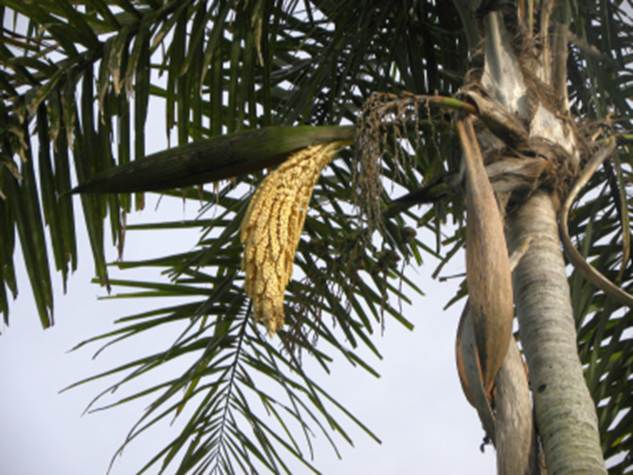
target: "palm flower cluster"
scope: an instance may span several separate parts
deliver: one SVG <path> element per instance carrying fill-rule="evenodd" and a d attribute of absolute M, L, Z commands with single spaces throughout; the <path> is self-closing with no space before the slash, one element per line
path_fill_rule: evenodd
<path fill-rule="evenodd" d="M 245 291 L 252 300 L 255 319 L 265 324 L 270 334 L 274 334 L 284 323 L 284 292 L 292 274 L 293 261 L 305 220 L 309 201 L 322 169 L 334 158 L 335 152 L 346 143 L 338 141 L 304 148 L 292 154 L 289 159 L 268 175 L 261 183 L 251 200 L 242 223 L 240 238 L 244 248 L 242 265 L 245 272 Z"/>

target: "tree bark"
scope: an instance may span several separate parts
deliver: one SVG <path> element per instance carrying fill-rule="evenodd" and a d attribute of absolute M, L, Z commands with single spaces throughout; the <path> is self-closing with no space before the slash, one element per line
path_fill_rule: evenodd
<path fill-rule="evenodd" d="M 547 469 L 552 474 L 589 473 L 601 474 L 606 472 L 600 444 L 598 426 L 594 403 L 585 384 L 582 367 L 577 352 L 575 326 L 554 208 L 551 197 L 541 191 L 532 196 L 515 214 L 509 216 L 510 246 L 512 250 L 530 236 L 534 236 L 531 245 L 513 274 L 514 291 L 520 326 L 520 336 L 529 369 L 530 382 L 534 397 L 536 419 L 544 450 Z"/>
<path fill-rule="evenodd" d="M 533 410 L 525 367 L 515 339 L 512 337 L 506 357 L 496 379 L 495 398 L 495 444 L 497 451 L 497 473 L 501 475 L 540 475 L 541 471 L 538 455 L 536 434 L 534 429 L 533 416 Z"/>

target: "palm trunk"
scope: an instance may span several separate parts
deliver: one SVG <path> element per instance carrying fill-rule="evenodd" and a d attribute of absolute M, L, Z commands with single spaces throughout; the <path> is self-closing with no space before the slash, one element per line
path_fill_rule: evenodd
<path fill-rule="evenodd" d="M 525 365 L 515 340 L 512 338 L 506 357 L 496 379 L 496 386 L 494 398 L 495 404 L 495 445 L 497 452 L 497 473 L 501 475 L 541 475 L 542 471 L 533 420 L 533 411 Z"/>
<path fill-rule="evenodd" d="M 561 248 L 554 208 L 551 198 L 543 193 L 536 193 L 515 215 L 509 216 L 510 238 L 510 247 L 514 248 L 529 236 L 533 236 L 532 244 L 514 272 L 514 290 L 520 326 L 520 335 L 529 368 L 530 380 L 534 397 L 536 420 L 544 449 L 548 472 L 554 474 L 581 473 L 606 473 L 600 442 L 595 407 L 585 383 L 581 364 L 577 352 L 576 335 L 569 290 Z"/>

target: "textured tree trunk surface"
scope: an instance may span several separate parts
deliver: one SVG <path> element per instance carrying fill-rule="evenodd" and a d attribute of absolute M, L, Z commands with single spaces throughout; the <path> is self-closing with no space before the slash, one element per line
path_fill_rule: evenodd
<path fill-rule="evenodd" d="M 520 325 L 520 337 L 528 363 L 531 387 L 533 392 L 537 425 L 544 449 L 548 472 L 552 474 L 593 473 L 606 473 L 600 442 L 595 407 L 585 383 L 576 345 L 576 334 L 568 286 L 555 213 L 551 198 L 542 191 L 532 196 L 522 208 L 509 218 L 510 248 L 516 248 L 526 237 L 533 236 L 531 245 L 514 272 L 514 290 Z"/>
<path fill-rule="evenodd" d="M 536 475 L 541 473 L 538 461 L 538 454 L 536 438 L 533 421 L 533 411 L 526 371 L 523 360 L 518 348 L 516 341 L 512 338 L 503 364 L 497 376 L 495 394 L 495 443 L 497 451 L 497 473 L 505 475 Z"/>

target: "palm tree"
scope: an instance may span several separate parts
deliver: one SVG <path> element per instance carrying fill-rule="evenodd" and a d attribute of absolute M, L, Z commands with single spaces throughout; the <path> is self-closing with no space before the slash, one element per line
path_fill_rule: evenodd
<path fill-rule="evenodd" d="M 143 468 L 176 466 L 179 472 L 285 472 L 291 455 L 316 472 L 309 456 L 313 428 L 347 437 L 344 418 L 373 434 L 302 368 L 301 358 L 312 358 L 326 369 L 334 358 L 344 358 L 372 373 L 374 369 L 357 355 L 360 346 L 379 354 L 369 337 L 389 316 L 410 327 L 397 302 L 420 290 L 404 270 L 431 255 L 442 260 L 434 275 L 461 249 L 466 247 L 466 280 L 451 304 L 468 296 L 457 335 L 456 356 L 462 385 L 496 451 L 499 473 L 605 473 L 622 473 L 632 468 L 633 275 L 630 228 L 633 161 L 629 152 L 631 4 L 623 1 L 529 0 L 506 1 L 254 0 L 0 0 L 3 25 L 1 40 L 2 150 L 0 217 L 0 308 L 8 325 L 10 293 L 17 295 L 13 252 L 19 240 L 42 325 L 53 325 L 50 264 L 66 279 L 76 266 L 76 215 L 71 191 L 76 176 L 98 284 L 137 289 L 131 296 L 183 296 L 189 301 L 125 316 L 112 332 L 91 339 L 108 345 L 175 322 L 187 325 L 172 346 L 77 384 L 119 374 L 112 390 L 180 357 L 194 355 L 197 361 L 184 373 L 116 401 L 115 405 L 144 397 L 153 399 L 125 443 L 165 417 L 178 417 L 185 406 L 194 407 L 185 428 Z M 104 256 L 104 234 L 123 247 L 128 212 L 144 208 L 144 191 L 202 201 L 200 219 L 151 225 L 151 229 L 199 228 L 198 248 L 150 260 L 114 262 L 115 269 L 163 268 L 165 281 L 142 282 L 111 278 Z M 177 135 L 177 146 L 146 157 L 146 124 L 150 99 L 166 104 L 165 133 Z M 436 242 L 421 242 L 417 229 L 432 230 Z M 252 317 L 263 320 L 276 336 L 270 339 Z M 281 165 L 264 180 L 262 169 Z M 311 201 L 309 213 L 295 203 Z M 519 333 L 511 333 L 516 313 Z M 200 185 L 214 181 L 213 191 Z"/>

